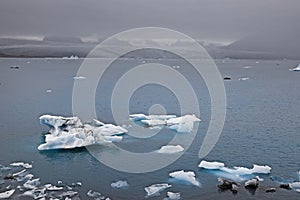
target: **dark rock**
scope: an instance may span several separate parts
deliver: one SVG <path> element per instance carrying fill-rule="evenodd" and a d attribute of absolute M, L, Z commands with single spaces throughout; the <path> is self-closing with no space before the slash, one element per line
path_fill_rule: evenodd
<path fill-rule="evenodd" d="M 279 188 L 280 187 L 281 188 L 290 190 L 291 189 L 288 183 L 286 184 L 280 184 Z"/>
<path fill-rule="evenodd" d="M 276 192 L 276 188 L 269 188 L 264 191 L 267 193 L 272 193 Z"/>

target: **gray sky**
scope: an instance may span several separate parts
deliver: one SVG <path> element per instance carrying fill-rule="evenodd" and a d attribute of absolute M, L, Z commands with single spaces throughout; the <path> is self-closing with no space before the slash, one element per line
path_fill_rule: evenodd
<path fill-rule="evenodd" d="M 275 30 L 288 25 L 299 27 L 300 21 L 300 0 L 150 0 L 52 0 L 0 0 L 0 36 L 32 36 L 55 35 L 66 35 L 86 37 L 87 36 L 96 36 L 107 37 L 112 34 L 132 28 L 150 26 L 155 26 L 169 28 L 185 33 L 195 38 L 222 41 L 238 39 L 244 36 L 263 30 Z"/>

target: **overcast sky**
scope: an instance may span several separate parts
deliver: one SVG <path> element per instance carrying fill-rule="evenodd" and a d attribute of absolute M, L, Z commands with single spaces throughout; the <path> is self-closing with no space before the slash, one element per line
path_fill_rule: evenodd
<path fill-rule="evenodd" d="M 0 0 L 0 36 L 32 36 L 55 35 L 67 35 L 84 37 L 91 36 L 107 37 L 112 34 L 132 28 L 150 26 L 155 26 L 169 28 L 185 33 L 195 38 L 222 41 L 238 39 L 242 37 L 259 31 L 263 29 L 272 31 L 283 27 L 287 24 L 299 27 L 300 23 L 300 0 L 105 0 Z"/>

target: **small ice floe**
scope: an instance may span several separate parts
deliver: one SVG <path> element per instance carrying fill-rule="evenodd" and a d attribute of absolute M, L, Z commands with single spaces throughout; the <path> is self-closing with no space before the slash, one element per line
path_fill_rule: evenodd
<path fill-rule="evenodd" d="M 247 69 L 252 68 L 252 66 L 245 66 L 242 68 Z"/>
<path fill-rule="evenodd" d="M 53 91 L 51 89 L 47 89 L 46 92 L 47 93 L 51 93 Z"/>
<path fill-rule="evenodd" d="M 162 183 L 160 184 L 154 184 L 150 186 L 144 188 L 147 193 L 147 196 L 145 197 L 157 196 L 161 194 L 159 193 L 166 189 L 171 187 L 173 186 L 166 183 Z"/>
<path fill-rule="evenodd" d="M 82 76 L 76 76 L 72 78 L 75 80 L 83 80 L 87 78 L 83 76 Z"/>
<path fill-rule="evenodd" d="M 15 190 L 16 189 L 11 189 L 13 190 L 10 190 L 0 193 L 0 199 L 5 199 L 9 198 L 14 194 Z"/>
<path fill-rule="evenodd" d="M 127 189 L 129 187 L 129 183 L 128 185 L 127 181 L 119 180 L 119 181 L 111 183 L 111 187 L 115 189 Z"/>
<path fill-rule="evenodd" d="M 101 199 L 102 198 L 102 194 L 98 192 L 91 190 L 90 189 L 87 193 L 87 196 L 95 199 Z"/>
<path fill-rule="evenodd" d="M 292 69 L 289 69 L 289 71 L 300 71 L 300 64 L 298 64 L 298 66 Z"/>
<path fill-rule="evenodd" d="M 75 191 L 67 191 L 62 193 L 59 195 L 59 198 L 63 199 L 69 197 L 70 198 L 75 196 L 79 193 Z"/>
<path fill-rule="evenodd" d="M 169 174 L 170 177 L 174 178 L 174 180 L 176 180 L 185 184 L 191 184 L 199 187 L 201 186 L 199 181 L 195 179 L 195 173 L 192 171 L 187 171 L 179 170 L 181 171 L 177 171 L 170 173 Z"/>
<path fill-rule="evenodd" d="M 181 199 L 181 195 L 178 191 L 178 193 L 168 191 L 167 193 L 167 197 L 162 200 L 180 200 Z"/>
<path fill-rule="evenodd" d="M 119 126 L 114 125 L 110 124 L 105 124 L 101 122 L 97 124 L 83 124 L 78 117 L 64 117 L 58 116 L 44 115 L 39 118 L 41 123 L 50 127 L 49 133 L 45 135 L 45 143 L 40 145 L 38 148 L 39 150 L 60 149 L 70 149 L 78 147 L 82 147 L 91 145 L 96 144 L 101 144 L 109 142 L 117 142 L 122 140 L 122 135 L 128 132 L 127 130 Z"/>
<path fill-rule="evenodd" d="M 249 77 L 242 77 L 237 80 L 241 81 L 244 81 L 249 80 Z"/>
<path fill-rule="evenodd" d="M 269 174 L 271 171 L 271 167 L 267 166 L 268 165 L 262 166 L 254 164 L 253 168 L 239 167 L 231 167 L 233 168 L 226 167 L 224 163 L 218 162 L 210 162 L 203 160 L 202 160 L 199 165 L 200 168 L 208 170 L 212 170 L 210 172 L 218 176 L 236 181 L 244 181 L 255 177 L 254 173 L 255 174 Z"/>
<path fill-rule="evenodd" d="M 26 172 L 26 169 L 22 169 L 24 170 L 17 172 L 13 174 L 11 175 L 15 177 L 18 176 L 24 176 Z"/>
<path fill-rule="evenodd" d="M 261 62 L 257 61 L 254 63 L 258 64 Z"/>
<path fill-rule="evenodd" d="M 194 123 L 197 122 L 202 121 L 193 114 L 191 115 L 185 115 L 180 117 L 176 117 L 176 115 L 149 115 L 149 116 L 142 114 L 132 114 L 131 116 L 130 114 L 130 119 L 143 125 L 147 127 L 165 126 L 168 128 L 177 132 L 184 133 L 188 133 L 192 131 Z"/>
<path fill-rule="evenodd" d="M 20 162 L 13 162 L 15 163 L 11 163 L 10 166 L 17 167 L 24 167 L 26 169 L 32 168 L 32 165 L 28 163 Z"/>
<path fill-rule="evenodd" d="M 169 154 L 176 153 L 184 151 L 184 148 L 182 146 L 178 145 L 165 145 L 167 146 L 163 146 L 156 152 L 160 153 Z"/>

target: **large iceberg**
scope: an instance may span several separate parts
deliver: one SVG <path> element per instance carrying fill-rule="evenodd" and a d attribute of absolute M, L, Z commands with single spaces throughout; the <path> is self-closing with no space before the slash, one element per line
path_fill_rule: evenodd
<path fill-rule="evenodd" d="M 271 167 L 270 167 L 266 165 L 263 166 L 254 164 L 252 168 L 241 167 L 237 167 L 235 166 L 231 168 L 225 166 L 225 164 L 220 162 L 211 162 L 203 160 L 202 160 L 199 165 L 200 168 L 208 170 L 218 176 L 229 179 L 235 181 L 243 181 L 248 180 L 255 177 L 255 174 L 267 174 L 271 173 Z"/>
<path fill-rule="evenodd" d="M 127 133 L 127 130 L 119 126 L 111 124 L 105 124 L 97 120 L 92 123 L 83 124 L 78 117 L 64 117 L 58 116 L 44 115 L 39 118 L 41 123 L 50 127 L 49 133 L 45 135 L 45 143 L 40 145 L 38 148 L 39 150 L 60 149 L 68 149 L 87 146 L 95 144 L 99 144 L 107 142 L 117 142 L 123 139 L 121 135 Z"/>
<path fill-rule="evenodd" d="M 150 127 L 165 126 L 168 128 L 177 132 L 184 133 L 188 133 L 192 131 L 193 129 L 194 122 L 197 122 L 202 121 L 193 114 L 191 115 L 186 115 L 179 117 L 175 115 L 153 115 L 135 114 L 131 114 L 130 117 L 131 120 L 146 127 Z"/>
<path fill-rule="evenodd" d="M 199 181 L 195 179 L 195 173 L 192 171 L 187 171 L 179 170 L 181 171 L 177 171 L 170 173 L 169 172 L 169 176 L 175 179 L 175 180 L 182 181 L 184 183 L 191 184 L 199 187 L 201 186 Z"/>

